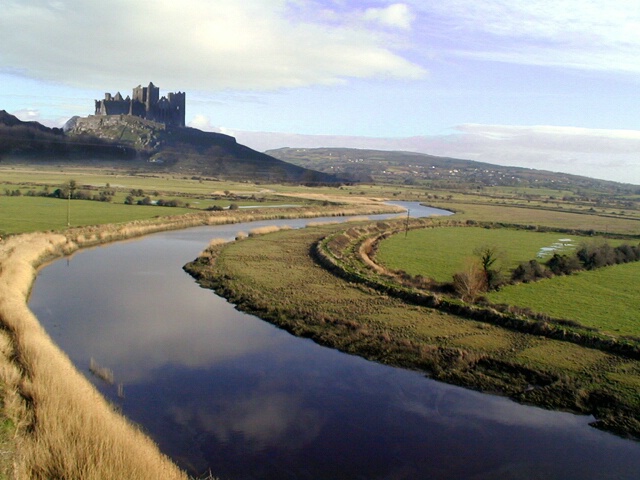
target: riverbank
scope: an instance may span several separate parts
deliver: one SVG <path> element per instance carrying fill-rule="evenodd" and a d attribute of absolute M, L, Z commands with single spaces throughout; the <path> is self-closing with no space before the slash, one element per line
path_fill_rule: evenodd
<path fill-rule="evenodd" d="M 637 416 L 637 375 L 630 373 L 638 369 L 636 360 L 551 338 L 516 331 L 477 319 L 470 319 L 434 308 L 408 303 L 399 298 L 379 293 L 364 283 L 340 280 L 327 270 L 320 268 L 311 256 L 312 246 L 321 239 L 343 230 L 344 226 L 327 226 L 301 231 L 284 232 L 246 239 L 222 247 L 214 245 L 198 259 L 184 267 L 205 287 L 214 289 L 242 310 L 252 313 L 297 335 L 311 338 L 321 344 L 383 363 L 423 371 L 435 379 L 484 391 L 506 395 L 518 401 L 550 408 L 597 415 L 597 427 L 625 435 L 640 436 L 640 422 Z"/>
<path fill-rule="evenodd" d="M 87 479 L 118 478 L 157 479 L 188 478 L 157 447 L 149 438 L 110 405 L 52 341 L 27 306 L 28 296 L 39 266 L 82 248 L 135 237 L 164 230 L 265 219 L 327 216 L 360 215 L 391 211 L 387 206 L 372 203 L 367 205 L 339 205 L 298 209 L 209 212 L 112 225 L 71 229 L 64 232 L 38 233 L 8 237 L 0 243 L 0 382 L 2 390 L 3 434 L 3 458 L 4 474 L 9 478 L 80 478 Z"/>

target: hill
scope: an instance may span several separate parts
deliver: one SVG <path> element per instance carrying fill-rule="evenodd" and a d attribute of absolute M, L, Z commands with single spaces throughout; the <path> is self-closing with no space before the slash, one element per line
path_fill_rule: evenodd
<path fill-rule="evenodd" d="M 604 193 L 631 194 L 640 193 L 640 188 L 636 186 L 575 175 L 517 167 L 502 166 L 474 161 L 447 157 L 441 157 L 411 152 L 370 150 L 347 148 L 314 148 L 308 149 L 282 148 L 267 151 L 266 153 L 287 162 L 313 169 L 338 175 L 353 181 L 370 181 L 394 184 L 417 185 L 433 188 L 462 189 L 481 189 L 485 187 L 531 187 L 573 191 L 582 190 L 593 190 Z"/>
<path fill-rule="evenodd" d="M 24 122 L 9 114 L 5 110 L 0 110 L 0 161 L 31 162 L 42 160 L 65 160 L 69 161 L 80 160 L 84 158 L 98 158 L 106 160 L 129 160 L 136 157 L 135 150 L 106 141 L 95 138 L 87 142 L 82 142 L 66 136 L 63 130 L 58 128 L 49 128 L 37 122 Z"/>
<path fill-rule="evenodd" d="M 172 127 L 131 116 L 104 116 L 74 117 L 68 121 L 63 129 L 49 128 L 36 122 L 23 122 L 4 111 L 0 111 L 0 160 L 4 163 L 32 163 L 104 165 L 138 171 L 168 172 L 233 180 L 314 184 L 338 183 L 339 179 L 335 175 L 313 171 L 306 168 L 285 162 L 237 143 L 234 137 L 190 128 Z"/>

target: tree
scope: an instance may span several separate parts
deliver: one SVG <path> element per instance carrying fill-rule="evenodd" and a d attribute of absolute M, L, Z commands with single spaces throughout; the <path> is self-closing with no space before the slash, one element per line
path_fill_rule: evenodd
<path fill-rule="evenodd" d="M 468 259 L 465 264 L 464 269 L 453 276 L 453 284 L 455 289 L 458 294 L 464 301 L 475 302 L 480 295 L 487 291 L 487 285 L 485 272 L 476 259 Z"/>
<path fill-rule="evenodd" d="M 479 258 L 481 268 L 484 273 L 486 284 L 486 288 L 489 290 L 497 289 L 502 283 L 502 277 L 500 268 L 494 268 L 494 266 L 502 254 L 496 246 L 482 246 L 477 248 L 474 252 Z"/>
<path fill-rule="evenodd" d="M 72 179 L 73 180 L 69 180 L 67 187 L 67 196 L 68 200 L 67 207 L 67 227 L 71 226 L 71 209 L 70 207 L 71 203 L 71 199 L 76 188 L 76 181 Z"/>

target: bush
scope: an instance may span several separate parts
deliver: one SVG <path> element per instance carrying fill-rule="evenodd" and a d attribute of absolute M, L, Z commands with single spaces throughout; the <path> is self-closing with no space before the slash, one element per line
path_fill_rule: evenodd
<path fill-rule="evenodd" d="M 555 253 L 550 260 L 547 261 L 546 265 L 551 271 L 555 275 L 568 275 L 574 272 L 582 269 L 582 265 L 578 257 L 574 256 L 562 255 Z"/>
<path fill-rule="evenodd" d="M 487 279 L 484 269 L 475 261 L 468 261 L 463 271 L 454 274 L 453 279 L 453 283 L 456 293 L 465 301 L 474 302 L 482 293 L 486 292 L 488 288 Z"/>
<path fill-rule="evenodd" d="M 526 283 L 533 282 L 541 279 L 550 277 L 551 276 L 550 272 L 545 269 L 545 267 L 535 260 L 530 260 L 530 261 L 522 263 L 512 271 L 511 281 L 515 283 L 521 282 Z"/>

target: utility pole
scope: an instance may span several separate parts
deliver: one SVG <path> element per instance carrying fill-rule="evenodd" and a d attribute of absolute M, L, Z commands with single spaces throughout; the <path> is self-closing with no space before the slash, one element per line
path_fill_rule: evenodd
<path fill-rule="evenodd" d="M 69 228 L 71 224 L 70 221 L 70 207 L 71 203 L 72 191 L 75 190 L 76 184 L 75 180 L 70 180 L 68 186 L 68 198 L 67 219 L 67 225 Z"/>
<path fill-rule="evenodd" d="M 408 209 L 407 212 L 407 217 L 405 223 L 405 238 L 407 238 L 409 225 L 410 213 L 410 209 Z"/>
<path fill-rule="evenodd" d="M 69 186 L 68 191 L 68 199 L 67 218 L 67 226 L 70 227 L 70 214 L 71 196 L 71 189 Z"/>

